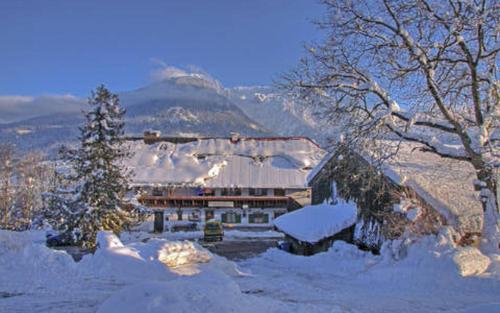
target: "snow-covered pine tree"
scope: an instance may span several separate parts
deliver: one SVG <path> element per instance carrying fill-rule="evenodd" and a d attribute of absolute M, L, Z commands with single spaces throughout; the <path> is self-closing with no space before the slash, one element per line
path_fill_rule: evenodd
<path fill-rule="evenodd" d="M 96 233 L 100 230 L 111 230 L 117 233 L 121 230 L 127 219 L 127 214 L 121 208 L 123 198 L 128 188 L 129 174 L 123 164 L 122 160 L 128 156 L 128 151 L 123 143 L 124 127 L 123 117 L 125 112 L 120 106 L 118 96 L 101 85 L 94 91 L 89 99 L 89 105 L 93 108 L 85 114 L 86 124 L 81 128 L 80 145 L 75 154 L 73 160 L 77 181 L 80 182 L 77 188 L 78 192 L 77 206 L 82 210 L 77 223 L 81 236 L 80 240 L 83 246 L 90 247 L 94 246 Z"/>
<path fill-rule="evenodd" d="M 80 144 L 75 150 L 65 149 L 62 153 L 69 169 L 58 176 L 61 182 L 68 182 L 57 187 L 53 192 L 48 194 L 45 213 L 46 221 L 59 231 L 71 232 L 76 243 L 87 248 L 95 248 L 95 240 L 98 230 L 110 230 L 116 233 L 120 232 L 125 224 L 129 222 L 129 213 L 122 209 L 123 199 L 128 188 L 129 178 L 129 171 L 123 166 L 123 159 L 129 156 L 128 148 L 123 144 L 124 128 L 123 118 L 125 111 L 120 107 L 118 96 L 112 93 L 101 84 L 91 95 L 88 102 L 92 109 L 85 113 L 86 123 L 81 127 Z"/>

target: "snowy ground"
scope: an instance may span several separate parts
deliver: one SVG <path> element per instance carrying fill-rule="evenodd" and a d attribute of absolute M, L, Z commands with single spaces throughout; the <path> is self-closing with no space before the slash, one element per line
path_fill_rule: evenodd
<path fill-rule="evenodd" d="M 310 257 L 294 256 L 273 248 L 258 257 L 235 263 L 215 255 L 193 242 L 168 240 L 164 238 L 153 238 L 145 242 L 129 240 L 127 245 L 111 234 L 101 234 L 99 240 L 100 247 L 94 255 L 86 256 L 80 263 L 74 263 L 71 257 L 62 251 L 54 251 L 43 246 L 43 238 L 35 233 L 13 233 L 0 231 L 0 312 L 189 312 L 418 312 L 479 313 L 500 312 L 500 289 L 499 258 L 493 260 L 485 274 L 461 277 L 452 259 L 456 251 L 445 246 L 436 246 L 434 237 L 412 245 L 404 259 L 396 261 L 387 253 L 379 257 L 360 251 L 346 244 L 336 243 L 330 251 Z M 482 266 L 476 257 L 472 269 Z"/>
<path fill-rule="evenodd" d="M 239 263 L 241 270 L 253 274 L 237 279 L 242 290 L 262 297 L 276 299 L 285 302 L 300 303 L 304 309 L 310 304 L 309 312 L 465 312 L 500 312 L 500 283 L 498 275 L 484 274 L 480 277 L 460 277 L 454 266 L 445 256 L 423 253 L 416 248 L 415 255 L 410 252 L 410 257 L 398 262 L 379 256 L 374 256 L 355 249 L 351 246 L 338 242 L 330 251 L 311 257 L 292 256 L 277 249 L 270 250 L 261 256 Z"/>

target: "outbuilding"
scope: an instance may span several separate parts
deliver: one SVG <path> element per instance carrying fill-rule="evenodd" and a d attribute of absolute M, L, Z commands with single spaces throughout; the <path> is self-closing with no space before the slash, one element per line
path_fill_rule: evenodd
<path fill-rule="evenodd" d="M 274 221 L 274 225 L 277 229 L 285 234 L 285 241 L 288 247 L 288 251 L 295 254 L 304 255 L 309 255 L 328 250 L 334 241 L 338 240 L 342 240 L 348 243 L 353 243 L 354 235 L 354 230 L 357 217 L 357 209 L 355 204 L 346 202 L 333 205 L 328 204 L 312 205 L 308 206 L 281 216 Z"/>

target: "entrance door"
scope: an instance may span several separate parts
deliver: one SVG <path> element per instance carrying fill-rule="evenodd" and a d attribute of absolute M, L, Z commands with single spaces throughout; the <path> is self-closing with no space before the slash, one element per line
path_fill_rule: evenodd
<path fill-rule="evenodd" d="M 212 210 L 206 210 L 205 213 L 205 221 L 208 221 L 214 218 L 214 211 Z"/>

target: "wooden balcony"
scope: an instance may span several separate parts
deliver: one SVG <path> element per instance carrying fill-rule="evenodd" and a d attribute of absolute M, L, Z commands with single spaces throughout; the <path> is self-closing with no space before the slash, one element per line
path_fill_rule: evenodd
<path fill-rule="evenodd" d="M 295 202 L 292 198 L 285 196 L 142 196 L 137 199 L 142 204 L 149 207 L 164 208 L 215 208 L 242 208 L 245 206 L 249 208 L 287 208 Z"/>

